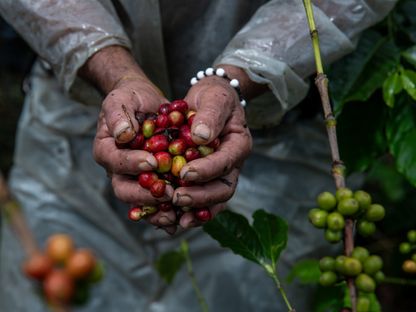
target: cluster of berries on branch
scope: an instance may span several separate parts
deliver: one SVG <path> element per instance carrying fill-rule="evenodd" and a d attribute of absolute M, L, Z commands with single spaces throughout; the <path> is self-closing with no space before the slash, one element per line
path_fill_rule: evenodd
<path fill-rule="evenodd" d="M 375 223 L 383 219 L 385 215 L 385 210 L 383 206 L 376 203 L 372 203 L 371 195 L 362 190 L 353 191 L 347 188 L 339 188 L 335 194 L 328 192 L 323 192 L 318 195 L 316 200 L 318 207 L 310 210 L 309 215 L 309 220 L 316 228 L 323 229 L 325 238 L 329 242 L 333 244 L 342 241 L 347 218 L 353 220 L 358 234 L 364 237 L 368 237 L 376 231 L 376 227 Z M 321 272 L 320 279 L 321 286 L 331 286 L 342 283 L 349 279 L 353 279 L 358 292 L 357 305 L 357 311 L 362 312 L 367 312 L 371 310 L 371 304 L 370 295 L 375 292 L 377 284 L 383 281 L 385 277 L 382 271 L 383 263 L 382 259 L 377 255 L 371 255 L 367 249 L 361 246 L 356 246 L 350 255 L 339 255 L 335 257 L 331 257 L 327 256 L 322 258 L 319 263 Z"/>
<path fill-rule="evenodd" d="M 99 261 L 91 250 L 87 248 L 76 248 L 73 239 L 68 234 L 55 234 L 48 237 L 45 248 L 46 249 L 37 251 L 30 255 L 23 263 L 22 270 L 26 276 L 36 283 L 36 287 L 40 290 L 39 292 L 48 303 L 55 306 L 65 306 L 85 304 L 88 299 L 90 287 L 101 280 L 104 272 L 102 263 Z"/>
<path fill-rule="evenodd" d="M 407 241 L 403 242 L 399 245 L 399 249 L 400 253 L 404 254 L 408 254 L 410 257 L 403 262 L 402 267 L 403 271 L 410 274 L 416 274 L 416 230 L 410 230 L 407 234 Z"/>
<path fill-rule="evenodd" d="M 316 228 L 325 229 L 325 239 L 332 243 L 337 243 L 342 240 L 343 235 L 343 231 L 345 227 L 345 218 L 350 218 L 357 221 L 357 232 L 361 235 L 365 237 L 372 235 L 376 230 L 375 222 L 382 220 L 385 215 L 385 210 L 383 206 L 372 202 L 371 196 L 367 192 L 360 190 L 353 192 L 347 188 L 341 188 L 336 191 L 335 195 L 330 192 L 323 192 L 317 196 L 317 200 L 318 208 L 311 209 L 309 213 L 309 220 Z"/>

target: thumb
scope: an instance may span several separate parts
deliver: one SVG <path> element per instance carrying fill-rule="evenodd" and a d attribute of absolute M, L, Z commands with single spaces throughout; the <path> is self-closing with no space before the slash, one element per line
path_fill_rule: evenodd
<path fill-rule="evenodd" d="M 135 112 L 138 111 L 138 102 L 131 97 L 128 97 L 123 93 L 118 90 L 111 91 L 104 101 L 102 110 L 104 115 L 105 122 L 108 128 L 108 131 L 118 143 L 127 143 L 133 139 L 139 130 L 139 124 L 135 117 Z"/>
<path fill-rule="evenodd" d="M 197 108 L 197 111 L 193 120 L 191 131 L 193 141 L 197 144 L 207 144 L 220 135 L 223 129 L 225 124 L 231 115 L 235 104 L 235 95 L 226 91 L 224 88 L 219 89 L 213 88 L 206 88 L 203 92 L 199 92 L 198 96 L 194 98 L 196 103 L 192 103 L 192 100 L 189 100 L 191 105 Z"/>

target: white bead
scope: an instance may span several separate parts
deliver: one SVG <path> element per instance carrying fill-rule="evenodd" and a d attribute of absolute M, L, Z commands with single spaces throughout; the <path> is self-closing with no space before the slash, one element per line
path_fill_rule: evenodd
<path fill-rule="evenodd" d="M 245 107 L 247 103 L 246 102 L 245 100 L 241 100 L 240 104 L 241 104 L 242 107 Z"/>
<path fill-rule="evenodd" d="M 223 77 L 225 74 L 225 70 L 222 68 L 217 68 L 215 74 L 218 76 Z"/>
<path fill-rule="evenodd" d="M 196 77 L 193 77 L 190 82 L 192 84 L 190 85 L 194 85 L 197 84 L 198 80 Z"/>
<path fill-rule="evenodd" d="M 205 75 L 208 76 L 212 76 L 214 72 L 214 69 L 210 67 L 211 68 L 207 68 L 205 71 Z"/>
<path fill-rule="evenodd" d="M 196 76 L 197 76 L 198 79 L 203 79 L 205 76 L 204 71 L 199 71 Z"/>
<path fill-rule="evenodd" d="M 233 79 L 230 81 L 230 85 L 235 88 L 239 86 L 239 81 L 237 79 Z"/>

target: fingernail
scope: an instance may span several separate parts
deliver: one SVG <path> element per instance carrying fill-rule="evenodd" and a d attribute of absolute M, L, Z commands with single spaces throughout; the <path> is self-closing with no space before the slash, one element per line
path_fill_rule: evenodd
<path fill-rule="evenodd" d="M 155 157 L 151 155 L 150 155 L 146 157 L 146 161 L 152 168 L 156 168 L 158 167 L 158 163 Z"/>
<path fill-rule="evenodd" d="M 143 161 L 139 162 L 138 166 L 139 170 L 144 171 L 150 171 L 155 168 L 151 165 L 145 160 L 146 161 Z"/>
<path fill-rule="evenodd" d="M 192 203 L 193 202 L 192 197 L 191 197 L 188 195 L 182 195 L 178 193 L 177 193 L 175 197 L 173 199 L 173 203 L 174 205 L 183 206 L 190 206 Z"/>
<path fill-rule="evenodd" d="M 186 226 L 186 228 L 196 227 L 197 226 L 197 222 L 193 221 L 189 222 Z"/>
<path fill-rule="evenodd" d="M 198 124 L 193 132 L 194 135 L 197 136 L 202 139 L 206 141 L 209 140 L 211 134 L 211 130 L 209 129 L 207 125 L 203 124 Z"/>
<path fill-rule="evenodd" d="M 173 197 L 174 191 L 173 187 L 171 185 L 167 184 L 166 186 L 165 193 L 163 197 L 162 199 L 161 197 L 161 200 L 166 201 L 171 201 Z"/>
<path fill-rule="evenodd" d="M 181 224 L 182 228 L 186 229 L 188 228 L 195 227 L 199 224 L 194 220 L 190 220 L 189 222 L 184 222 Z"/>
<path fill-rule="evenodd" d="M 134 129 L 131 129 L 130 124 L 126 121 L 122 121 L 118 123 L 114 130 L 114 136 L 119 143 L 126 143 L 133 139 L 134 137 Z"/>
<path fill-rule="evenodd" d="M 198 179 L 198 173 L 195 171 L 190 170 L 186 171 L 182 176 L 181 179 L 188 181 L 194 181 Z"/>

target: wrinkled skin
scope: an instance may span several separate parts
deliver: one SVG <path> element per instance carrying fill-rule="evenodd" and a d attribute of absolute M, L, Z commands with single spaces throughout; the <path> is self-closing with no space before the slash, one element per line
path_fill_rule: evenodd
<path fill-rule="evenodd" d="M 225 208 L 225 203 L 234 194 L 240 169 L 244 160 L 251 151 L 252 140 L 245 120 L 244 111 L 239 102 L 237 94 L 224 78 L 208 77 L 191 87 L 185 98 L 192 110 L 197 110 L 191 130 L 193 139 L 197 144 L 205 144 L 220 136 L 221 144 L 215 153 L 188 163 L 181 171 L 180 175 L 184 180 L 202 183 L 191 187 L 181 187 L 174 190 L 168 186 L 163 197 L 155 199 L 149 191 L 141 187 L 134 177 L 141 172 L 155 169 L 157 165 L 156 159 L 148 152 L 140 150 L 118 149 L 115 142 L 126 143 L 134 137 L 140 126 L 134 116 L 135 111 L 150 112 L 157 112 L 159 105 L 168 101 L 152 83 L 142 77 L 128 77 L 117 82 L 104 100 L 98 122 L 97 133 L 94 142 L 94 159 L 105 168 L 111 178 L 114 191 L 119 199 L 131 205 L 154 205 L 160 202 L 172 200 L 174 204 L 180 206 L 209 207 L 213 215 Z M 176 230 L 176 223 L 185 228 L 201 225 L 200 221 L 196 220 L 191 212 L 186 212 L 178 221 L 173 211 L 165 212 L 161 211 L 147 218 L 149 222 L 164 229 L 172 235 Z"/>

